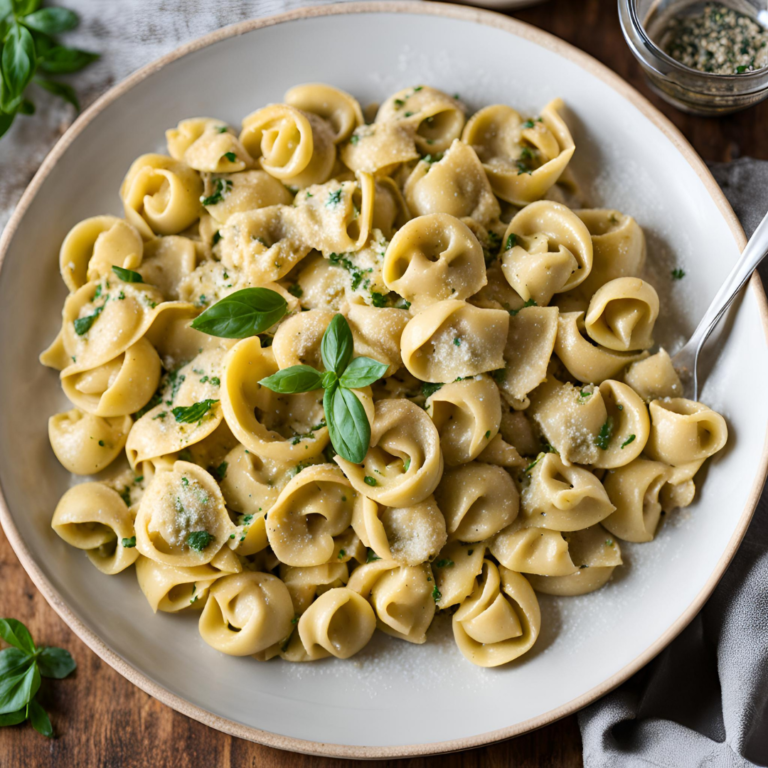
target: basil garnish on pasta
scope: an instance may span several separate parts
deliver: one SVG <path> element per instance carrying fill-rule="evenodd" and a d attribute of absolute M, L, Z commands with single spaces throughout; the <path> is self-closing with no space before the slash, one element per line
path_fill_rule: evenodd
<path fill-rule="evenodd" d="M 284 298 L 277 292 L 264 288 L 246 288 L 235 292 L 222 299 L 199 315 L 190 325 L 194 329 L 217 337 L 242 339 L 262 333 L 276 323 L 286 314 L 287 304 Z"/>
<path fill-rule="evenodd" d="M 116 266 L 112 266 L 112 270 L 114 273 L 121 281 L 129 283 L 143 283 L 144 281 L 141 274 L 132 270 Z"/>
<path fill-rule="evenodd" d="M 328 325 L 321 342 L 321 355 L 326 371 L 321 372 L 307 365 L 297 365 L 289 367 L 261 380 L 260 384 L 273 391 L 282 394 L 293 394 L 325 389 L 323 403 L 326 422 L 334 450 L 345 459 L 354 463 L 361 463 L 366 454 L 370 443 L 371 429 L 365 410 L 353 389 L 358 389 L 371 385 L 386 373 L 388 365 L 366 357 L 352 358 L 354 344 L 351 330 L 345 317 L 337 313 Z"/>
<path fill-rule="evenodd" d="M 172 409 L 172 413 L 177 423 L 193 423 L 197 422 L 199 424 L 208 413 L 214 404 L 218 403 L 218 400 L 207 399 L 188 406 L 179 406 Z"/>

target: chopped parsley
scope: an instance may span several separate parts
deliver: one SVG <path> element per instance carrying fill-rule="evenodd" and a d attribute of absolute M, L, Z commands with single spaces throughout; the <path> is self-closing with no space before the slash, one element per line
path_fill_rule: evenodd
<path fill-rule="evenodd" d="M 122 538 L 121 543 L 122 547 L 127 548 L 134 548 L 136 545 L 136 537 L 135 535 L 129 538 Z"/>
<path fill-rule="evenodd" d="M 523 124 L 523 128 L 526 129 L 530 129 L 534 128 L 534 121 L 531 119 L 527 119 Z"/>
<path fill-rule="evenodd" d="M 113 265 L 112 270 L 117 277 L 122 281 L 128 283 L 143 283 L 144 281 L 141 274 L 132 270 Z"/>
<path fill-rule="evenodd" d="M 360 138 L 361 137 L 357 135 L 353 135 L 350 139 L 350 144 L 355 145 L 359 142 Z"/>
<path fill-rule="evenodd" d="M 339 560 L 343 559 L 346 555 L 346 551 L 343 549 L 342 548 L 339 552 L 338 557 Z"/>
<path fill-rule="evenodd" d="M 523 306 L 518 309 L 512 310 L 508 310 L 508 313 L 513 317 L 517 315 L 522 309 L 534 306 L 538 306 L 537 305 L 536 301 L 532 298 L 524 302 Z"/>
<path fill-rule="evenodd" d="M 231 191 L 233 184 L 231 180 L 227 179 L 217 178 L 214 185 L 214 192 L 209 196 L 201 196 L 200 200 L 203 206 L 211 206 L 222 202 L 227 194 Z"/>
<path fill-rule="evenodd" d="M 211 470 L 211 472 L 218 481 L 221 481 L 225 479 L 228 466 L 228 462 L 224 461 L 221 464 Z"/>
<path fill-rule="evenodd" d="M 374 307 L 382 308 L 388 306 L 388 297 L 378 292 L 371 292 L 371 300 Z"/>
<path fill-rule="evenodd" d="M 444 558 L 435 562 L 435 567 L 440 568 L 451 567 L 456 564 L 450 559 Z"/>
<path fill-rule="evenodd" d="M 499 385 L 503 383 L 506 378 L 507 370 L 506 368 L 501 368 L 490 372 L 490 374 L 496 382 Z"/>
<path fill-rule="evenodd" d="M 189 533 L 186 539 L 188 546 L 196 551 L 201 552 L 214 540 L 214 536 L 205 530 L 195 531 Z"/>
<path fill-rule="evenodd" d="M 303 289 L 297 284 L 293 284 L 287 288 L 289 293 L 297 298 L 301 298 L 303 294 Z"/>
<path fill-rule="evenodd" d="M 623 444 L 622 442 L 621 449 L 624 449 L 626 446 L 631 444 L 636 439 L 636 435 L 635 434 L 631 434 Z"/>
<path fill-rule="evenodd" d="M 421 386 L 421 391 L 424 397 L 427 398 L 431 397 L 433 394 L 443 387 L 443 383 L 434 383 L 424 382 Z"/>
<path fill-rule="evenodd" d="M 178 406 L 172 409 L 172 413 L 177 423 L 193 423 L 197 422 L 199 425 L 215 403 L 219 400 L 207 399 L 187 407 L 183 406 Z"/>
<path fill-rule="evenodd" d="M 374 487 L 378 485 L 378 481 L 374 478 L 370 476 L 365 476 L 364 479 L 365 484 L 369 486 Z"/>
<path fill-rule="evenodd" d="M 680 268 L 676 268 L 671 271 L 671 275 L 674 280 L 680 280 L 684 278 L 686 274 L 684 270 Z"/>
<path fill-rule="evenodd" d="M 330 192 L 326 201 L 326 207 L 334 207 L 340 203 L 342 198 L 343 190 L 340 188 Z"/>
<path fill-rule="evenodd" d="M 425 155 L 422 159 L 422 161 L 430 165 L 437 162 L 441 161 L 444 155 L 440 152 L 441 153 L 429 154 Z"/>
<path fill-rule="evenodd" d="M 235 153 L 233 152 L 228 152 L 224 154 L 224 158 L 226 158 L 229 162 L 233 163 L 237 161 L 237 157 Z"/>
<path fill-rule="evenodd" d="M 377 555 L 375 553 L 371 548 L 368 548 L 366 560 L 366 563 L 371 563 L 377 561 L 382 559 Z"/>
<path fill-rule="evenodd" d="M 119 494 L 127 507 L 131 506 L 130 488 L 127 485 Z"/>
<path fill-rule="evenodd" d="M 456 347 L 461 346 L 461 339 L 458 337 L 456 337 L 457 338 L 454 338 L 453 343 Z"/>
<path fill-rule="evenodd" d="M 84 317 L 78 318 L 74 320 L 74 328 L 75 332 L 78 336 L 82 336 L 87 333 L 103 310 L 105 305 L 96 308 L 92 314 Z"/>
<path fill-rule="evenodd" d="M 403 472 L 408 472 L 409 469 L 411 464 L 411 458 L 409 457 L 404 461 L 403 466 Z"/>
<path fill-rule="evenodd" d="M 437 584 L 435 584 L 432 591 L 432 597 L 435 603 L 438 603 L 442 597 L 442 593 L 440 591 L 437 586 Z"/>
<path fill-rule="evenodd" d="M 510 234 L 507 238 L 505 245 L 505 250 L 510 250 L 517 245 L 517 237 L 514 233 L 510 233 Z"/>
<path fill-rule="evenodd" d="M 595 445 L 602 450 L 607 450 L 613 433 L 613 428 L 614 426 L 612 417 L 609 416 L 606 421 L 601 427 L 599 432 L 595 440 Z"/>

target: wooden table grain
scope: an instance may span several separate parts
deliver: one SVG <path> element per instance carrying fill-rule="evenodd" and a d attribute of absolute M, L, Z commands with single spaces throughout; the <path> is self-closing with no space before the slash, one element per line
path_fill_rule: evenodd
<path fill-rule="evenodd" d="M 50 713 L 58 737 L 49 741 L 36 734 L 28 725 L 0 729 L 0 768 L 74 767 L 123 768 L 219 768 L 326 768 L 340 761 L 281 752 L 227 736 L 175 712 L 145 694 L 117 674 L 74 636 L 39 594 L 19 564 L 4 536 L 0 533 L 0 578 L 2 585 L 1 614 L 23 620 L 39 643 L 69 648 L 79 665 L 71 679 L 44 684 L 41 701 Z M 514 13 L 516 17 L 551 32 L 593 55 L 641 91 L 680 128 L 706 161 L 729 161 L 745 155 L 768 159 L 768 139 L 764 128 L 768 123 L 768 102 L 736 115 L 718 119 L 687 116 L 669 106 L 650 91 L 620 32 L 615 0 L 551 0 L 545 4 Z M 389 762 L 399 768 L 486 768 L 569 768 L 582 765 L 580 736 L 574 715 L 538 731 L 497 745 L 448 756 Z"/>

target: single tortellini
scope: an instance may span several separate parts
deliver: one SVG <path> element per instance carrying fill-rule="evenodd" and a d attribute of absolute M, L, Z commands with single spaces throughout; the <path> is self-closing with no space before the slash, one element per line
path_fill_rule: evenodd
<path fill-rule="evenodd" d="M 562 596 L 573 596 L 587 594 L 600 588 L 607 583 L 616 567 L 623 563 L 619 546 L 600 524 L 583 530 L 561 534 L 568 544 L 570 558 L 577 568 L 573 573 L 557 576 L 529 574 L 527 578 L 535 590 L 540 593 Z"/>
<path fill-rule="evenodd" d="M 643 270 L 646 258 L 646 245 L 643 231 L 634 218 L 612 209 L 583 209 L 574 211 L 587 227 L 591 235 L 593 247 L 593 264 L 591 272 L 580 287 L 580 292 L 588 298 L 607 282 L 622 277 L 639 277 Z"/>
<path fill-rule="evenodd" d="M 414 566 L 400 566 L 394 561 L 379 560 L 359 567 L 353 572 L 347 587 L 369 600 L 376 614 L 378 628 L 387 634 L 417 644 L 423 644 L 426 640 L 426 633 L 435 615 L 436 601 L 435 584 L 430 566 L 426 564 Z"/>
<path fill-rule="evenodd" d="M 289 288 L 295 293 L 300 294 L 302 308 L 340 311 L 346 303 L 346 291 L 350 277 L 348 272 L 317 252 L 312 252 L 301 263 L 294 282 Z"/>
<path fill-rule="evenodd" d="M 508 334 L 504 351 L 504 368 L 493 374 L 506 401 L 516 409 L 525 409 L 531 404 L 527 395 L 543 382 L 547 375 L 547 368 L 555 345 L 558 332 L 558 310 L 554 307 L 524 307 L 510 317 Z"/>
<path fill-rule="evenodd" d="M 293 607 L 288 589 L 279 578 L 267 573 L 245 571 L 241 573 L 225 576 L 216 581 L 209 589 L 209 595 L 199 621 L 199 631 L 204 641 L 217 650 L 233 656 L 246 656 L 258 653 L 290 635 L 294 616 Z"/>
<path fill-rule="evenodd" d="M 448 149 L 453 141 L 459 137 L 465 122 L 464 107 L 459 100 L 429 86 L 417 86 L 404 89 L 390 96 L 380 107 L 376 116 L 376 124 L 396 122 L 412 125 L 415 129 L 414 140 L 421 153 L 442 152 Z"/>
<path fill-rule="evenodd" d="M 575 146 L 569 130 L 559 113 L 564 105 L 560 99 L 555 99 L 542 110 L 540 119 L 524 121 L 513 108 L 503 105 L 493 105 L 480 110 L 466 123 L 461 139 L 476 151 L 482 163 L 495 194 L 503 200 L 519 206 L 524 206 L 543 197 L 558 180 L 566 168 L 575 150 Z"/>
<path fill-rule="evenodd" d="M 628 365 L 644 358 L 648 352 L 631 352 L 615 351 L 596 344 L 584 336 L 584 312 L 561 312 L 558 321 L 557 337 L 554 350 L 560 360 L 574 378 L 585 383 L 599 384 L 608 379 L 616 378 Z"/>
<path fill-rule="evenodd" d="M 351 524 L 356 507 L 364 503 L 363 497 L 356 493 L 351 484 L 338 468 L 330 463 L 306 467 L 287 484 L 267 514 L 266 529 L 270 546 L 281 562 L 291 566 L 316 566 L 329 562 L 334 554 L 334 538 L 347 530 Z"/>
<path fill-rule="evenodd" d="M 355 181 L 342 181 L 334 180 L 322 185 L 311 185 L 296 196 L 296 225 L 300 231 L 302 240 L 324 254 L 352 252 L 359 250 L 367 243 L 371 232 L 374 198 L 374 181 L 370 174 L 360 173 Z"/>
<path fill-rule="evenodd" d="M 253 161 L 234 133 L 221 121 L 214 118 L 191 118 L 180 122 L 176 128 L 165 131 L 169 154 L 175 159 L 183 162 L 195 171 L 213 173 L 232 173 L 242 171 L 252 165 Z"/>
<path fill-rule="evenodd" d="M 516 214 L 508 226 L 503 239 L 504 248 L 501 258 L 502 269 L 508 282 L 522 298 L 542 306 L 548 304 L 554 294 L 570 291 L 584 281 L 592 269 L 593 257 L 593 245 L 588 229 L 578 216 L 562 204 L 550 201 L 539 201 L 529 205 Z"/>
<path fill-rule="evenodd" d="M 380 559 L 396 561 L 400 565 L 414 566 L 433 559 L 444 545 L 447 539 L 445 519 L 433 496 L 429 496 L 426 500 L 407 507 L 381 507 L 369 499 L 355 508 L 352 525 L 365 546 L 370 547 Z"/>
<path fill-rule="evenodd" d="M 378 177 L 386 176 L 396 170 L 400 165 L 419 158 L 419 154 L 415 144 L 415 124 L 407 121 L 397 121 L 363 125 L 357 128 L 341 150 L 341 158 L 346 166 L 355 172 L 373 173 Z"/>
<path fill-rule="evenodd" d="M 447 299 L 464 299 L 476 293 L 486 284 L 484 256 L 480 244 L 467 226 L 457 218 L 447 213 L 433 213 L 413 219 L 397 232 L 387 248 L 383 271 L 383 277 L 388 289 L 394 291 L 411 303 L 413 311 L 417 312 L 439 301 Z"/>
<path fill-rule="evenodd" d="M 62 376 L 61 383 L 66 396 L 80 409 L 96 416 L 107 417 L 125 416 L 137 412 L 150 401 L 157 388 L 161 373 L 161 361 L 154 348 L 146 339 L 142 338 L 122 354 L 110 361 L 92 369 L 68 375 Z"/>
<path fill-rule="evenodd" d="M 316 597 L 329 589 L 346 585 L 349 579 L 349 568 L 346 562 L 337 561 L 315 566 L 301 567 L 293 567 L 280 564 L 280 577 L 287 586 L 293 602 L 294 610 L 297 615 L 304 613 Z"/>
<path fill-rule="evenodd" d="M 215 349 L 198 355 L 188 364 L 178 369 L 170 376 L 164 380 L 162 400 L 139 418 L 131 430 L 126 446 L 126 452 L 130 465 L 135 468 L 143 462 L 190 448 L 214 433 L 221 424 L 224 417 L 220 401 L 220 381 L 224 351 Z"/>
<path fill-rule="evenodd" d="M 460 604 L 471 594 L 475 587 L 476 579 L 481 573 L 483 566 L 486 550 L 486 542 L 469 542 L 451 541 L 443 548 L 433 562 L 432 567 L 438 594 L 437 607 L 442 610 Z"/>
<path fill-rule="evenodd" d="M 455 140 L 442 158 L 438 159 L 430 154 L 415 166 L 405 185 L 404 194 L 411 214 L 417 216 L 440 213 L 449 214 L 458 218 L 468 217 L 481 224 L 486 224 L 498 221 L 501 210 L 482 165 L 473 149 L 459 140 Z"/>
<path fill-rule="evenodd" d="M 235 214 L 278 205 L 291 205 L 294 196 L 283 184 L 263 170 L 250 170 L 238 173 L 220 173 L 211 182 L 211 194 L 206 200 L 205 209 L 214 221 L 217 228 L 226 223 Z"/>
<path fill-rule="evenodd" d="M 351 303 L 347 308 L 346 315 L 353 336 L 355 355 L 369 357 L 389 366 L 384 376 L 391 376 L 402 367 L 401 346 L 402 334 L 410 318 L 408 312 L 402 309 L 388 307 L 382 308 L 371 307 L 364 304 Z"/>
<path fill-rule="evenodd" d="M 651 427 L 646 452 L 650 458 L 677 467 L 704 460 L 718 452 L 725 446 L 728 436 L 728 429 L 724 418 L 704 404 L 681 398 L 651 401 L 650 405 Z"/>
<path fill-rule="evenodd" d="M 610 281 L 597 290 L 590 301 L 589 307 L 584 320 L 587 333 L 596 342 L 606 348 L 617 351 L 643 350 L 653 346 L 653 328 L 659 312 L 659 299 L 654 287 L 639 278 L 627 277 Z"/>
<path fill-rule="evenodd" d="M 373 609 L 366 599 L 351 589 L 343 587 L 337 587 L 329 590 L 316 599 L 302 615 L 298 623 L 298 630 L 301 641 L 310 659 L 314 660 L 331 656 L 343 659 L 349 658 L 364 648 L 370 640 L 376 628 L 376 617 Z"/>
<path fill-rule="evenodd" d="M 647 542 L 653 539 L 661 517 L 662 507 L 659 499 L 660 491 L 671 476 L 671 471 L 664 463 L 637 459 L 626 466 L 613 470 L 609 470 L 603 480 L 606 492 L 616 509 L 611 515 L 602 521 L 602 525 L 615 536 L 628 541 L 639 542 Z"/>
<path fill-rule="evenodd" d="M 683 388 L 680 378 L 673 365 L 670 356 L 664 349 L 660 349 L 657 353 L 638 362 L 633 363 L 627 370 L 624 376 L 624 382 L 630 386 L 647 402 L 663 398 L 680 398 L 683 393 Z"/>
<path fill-rule="evenodd" d="M 631 388 L 617 381 L 607 380 L 598 387 L 590 385 L 579 388 L 567 383 L 561 383 L 552 377 L 535 391 L 533 402 L 533 416 L 547 439 L 566 463 L 590 464 L 599 468 L 614 468 L 625 465 L 637 458 L 646 446 L 650 430 L 650 422 L 645 404 Z"/>
<path fill-rule="evenodd" d="M 505 567 L 522 573 L 546 576 L 565 576 L 575 573 L 578 569 L 571 558 L 568 543 L 561 532 L 543 528 L 528 527 L 526 517 L 521 514 L 515 522 L 497 534 L 490 542 L 489 547 L 492 555 Z"/>
<path fill-rule="evenodd" d="M 284 98 L 285 103 L 305 113 L 311 113 L 321 118 L 329 124 L 333 132 L 333 140 L 336 145 L 347 140 L 355 129 L 365 123 L 359 102 L 351 95 L 330 85 L 319 83 L 313 83 L 296 86 L 287 91 Z"/>
<path fill-rule="evenodd" d="M 438 430 L 445 464 L 449 466 L 464 464 L 477 458 L 499 431 L 501 420 L 501 401 L 498 388 L 488 376 L 480 376 L 444 385 L 428 398 L 425 407 Z"/>
<path fill-rule="evenodd" d="M 79 484 L 71 488 L 62 496 L 53 515 L 51 526 L 62 539 L 72 546 L 85 551 L 90 561 L 102 572 L 109 575 L 117 574 L 132 565 L 140 555 L 135 547 L 133 515 L 119 494 L 114 490 L 99 482 Z"/>
<path fill-rule="evenodd" d="M 182 236 L 168 236 L 149 241 L 145 244 L 144 257 L 141 267 L 138 271 L 145 282 L 157 288 L 162 294 L 164 298 L 170 301 L 177 301 L 182 298 L 181 293 L 182 285 L 195 270 L 197 263 L 197 253 L 194 241 Z M 197 293 L 195 299 L 201 294 Z"/>
<path fill-rule="evenodd" d="M 360 493 L 383 505 L 393 507 L 405 507 L 420 503 L 432 494 L 440 481 L 444 465 L 441 451 L 439 434 L 431 419 L 419 406 L 408 400 L 397 398 L 375 402 L 375 416 L 372 421 L 370 446 L 362 465 L 354 464 L 337 455 L 335 459 L 355 489 Z"/>
<path fill-rule="evenodd" d="M 519 505 L 519 493 L 509 474 L 503 468 L 478 462 L 472 463 L 446 471 L 435 493 L 435 498 L 445 518 L 450 539 L 465 542 L 479 542 L 491 537 L 512 523 L 518 515 Z"/>
<path fill-rule="evenodd" d="M 478 666 L 493 667 L 510 662 L 528 652 L 538 638 L 541 622 L 540 608 L 535 594 L 525 576 L 502 567 L 497 567 L 491 560 L 485 560 L 482 572 L 471 595 L 462 602 L 452 619 L 454 636 L 459 650 L 470 661 Z"/>
<path fill-rule="evenodd" d="M 278 366 L 282 369 L 297 365 L 307 365 L 319 370 L 325 370 L 321 352 L 321 345 L 323 337 L 329 325 L 336 313 L 329 310 L 315 309 L 295 314 L 282 322 L 275 334 L 271 348 Z"/>
<path fill-rule="evenodd" d="M 141 500 L 136 518 L 136 547 L 143 556 L 164 564 L 179 567 L 189 567 L 220 563 L 222 558 L 233 557 L 229 545 L 236 543 L 230 536 L 237 534 L 237 527 L 231 522 L 219 486 L 210 474 L 195 464 L 177 460 L 170 469 L 157 472 Z"/>
<path fill-rule="evenodd" d="M 112 463 L 120 453 L 125 445 L 133 422 L 129 416 L 106 418 L 83 412 L 78 408 L 51 416 L 48 423 L 49 440 L 54 453 L 61 464 L 70 472 L 77 475 L 88 475 L 97 473 Z"/>
<path fill-rule="evenodd" d="M 380 231 L 385 238 L 391 239 L 395 232 L 404 226 L 410 218 L 411 214 L 400 189 L 393 179 L 386 177 L 375 179 L 375 186 L 372 224 L 372 228 Z"/>
<path fill-rule="evenodd" d="M 74 292 L 89 282 L 112 275 L 111 266 L 134 270 L 141 265 L 143 253 L 143 240 L 136 228 L 127 222 L 114 216 L 103 215 L 86 219 L 73 227 L 64 239 L 60 251 L 60 268 L 62 277 L 70 292 Z"/>
<path fill-rule="evenodd" d="M 322 405 L 322 391 L 290 395 L 280 395 L 262 386 L 259 381 L 277 372 L 278 366 L 271 348 L 262 348 L 258 336 L 241 341 L 228 352 L 224 360 L 221 381 L 221 403 L 226 421 L 235 436 L 249 450 L 262 457 L 286 462 L 312 459 L 322 453 L 329 441 L 328 430 L 324 423 Z"/>
<path fill-rule="evenodd" d="M 300 189 L 315 184 L 322 184 L 330 177 L 336 157 L 333 129 L 326 121 L 315 115 L 284 104 L 273 104 L 248 115 L 243 119 L 240 140 L 248 153 L 272 176 L 287 184 Z"/>
<path fill-rule="evenodd" d="M 221 260 L 226 267 L 241 270 L 247 274 L 256 286 L 262 286 L 282 278 L 310 252 L 311 246 L 304 240 L 296 209 L 278 205 L 233 214 L 219 231 L 220 235 Z"/>
<path fill-rule="evenodd" d="M 42 363 L 61 370 L 66 367 L 68 375 L 95 368 L 119 356 L 146 334 L 162 308 L 157 306 L 162 300 L 162 295 L 154 287 L 136 283 L 126 283 L 116 279 L 103 278 L 98 282 L 88 283 L 67 297 L 62 313 L 62 327 L 60 336 L 40 357 Z"/>
<path fill-rule="evenodd" d="M 584 529 L 602 521 L 616 509 L 601 482 L 589 470 L 572 465 L 567 466 L 557 454 L 549 453 L 539 457 L 534 466 L 529 472 L 530 482 L 522 490 L 522 511 L 528 526 L 561 531 L 574 531 Z"/>
<path fill-rule="evenodd" d="M 139 555 L 136 563 L 136 573 L 139 585 L 154 612 L 160 611 L 174 613 L 187 609 L 200 609 L 205 605 L 211 585 L 227 573 L 208 565 L 189 567 L 177 567 L 164 564 Z"/>
<path fill-rule="evenodd" d="M 444 300 L 433 304 L 410 320 L 403 333 L 401 345 L 404 365 L 415 377 L 428 382 L 450 382 L 459 377 L 474 376 L 484 372 L 500 369 L 504 366 L 503 357 L 509 325 L 509 313 L 503 310 L 482 309 L 459 300 Z"/>
<path fill-rule="evenodd" d="M 201 211 L 200 199 L 203 192 L 203 183 L 197 172 L 182 162 L 167 156 L 156 154 L 147 154 L 140 157 L 132 164 L 121 186 L 120 193 L 127 221 L 133 225 L 146 241 L 157 235 L 177 234 L 186 229 L 198 219 Z"/>

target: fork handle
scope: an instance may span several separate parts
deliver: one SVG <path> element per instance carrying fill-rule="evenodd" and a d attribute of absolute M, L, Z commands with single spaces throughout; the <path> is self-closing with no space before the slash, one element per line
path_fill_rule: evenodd
<path fill-rule="evenodd" d="M 674 357 L 675 366 L 690 368 L 694 375 L 694 400 L 697 396 L 696 365 L 699 353 L 707 339 L 762 260 L 768 255 L 768 215 L 767 213 L 751 237 L 735 266 L 725 279 L 688 342 Z"/>

